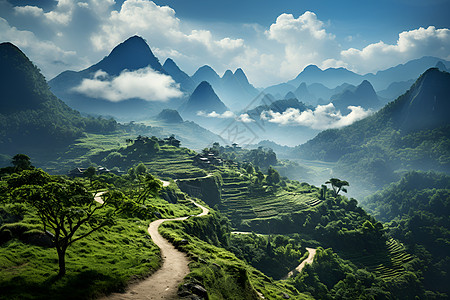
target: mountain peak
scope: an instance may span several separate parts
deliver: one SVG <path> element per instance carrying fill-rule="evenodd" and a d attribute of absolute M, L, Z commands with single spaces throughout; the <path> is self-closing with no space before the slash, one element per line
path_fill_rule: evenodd
<path fill-rule="evenodd" d="M 442 61 L 440 61 L 436 64 L 436 68 L 437 68 L 442 71 L 448 72 L 448 70 L 445 65 Z"/>
<path fill-rule="evenodd" d="M 312 74 L 312 72 L 316 73 L 317 72 L 321 72 L 322 70 L 318 67 L 315 65 L 308 65 L 307 68 L 306 66 L 302 72 L 303 73 L 311 72 Z"/>
<path fill-rule="evenodd" d="M 376 95 L 376 93 L 372 85 L 369 81 L 365 80 L 361 82 L 361 84 L 356 87 L 355 92 L 356 95 L 361 94 L 361 93 L 367 95 L 367 94 Z"/>
<path fill-rule="evenodd" d="M 52 96 L 46 81 L 44 77 L 39 70 L 26 56 L 21 50 L 12 43 L 7 42 L 0 44 L 0 89 L 2 92 L 2 96 L 0 99 L 0 114 L 10 113 L 22 110 L 38 108 L 43 102 L 48 100 Z"/>
<path fill-rule="evenodd" d="M 167 58 L 163 65 L 163 68 L 170 67 L 174 67 L 178 68 L 177 64 L 170 58 Z"/>
<path fill-rule="evenodd" d="M 158 114 L 157 119 L 159 120 L 168 123 L 182 123 L 183 121 L 182 117 L 179 114 L 177 110 L 169 109 L 164 109 Z"/>
<path fill-rule="evenodd" d="M 214 84 L 220 80 L 220 76 L 209 66 L 205 65 L 201 67 L 191 76 L 193 80 L 198 83 L 203 81 L 207 81 L 212 83 L 213 84 Z"/>
<path fill-rule="evenodd" d="M 396 113 L 400 113 L 400 128 L 407 131 L 422 130 L 424 129 L 435 128 L 439 126 L 448 124 L 449 120 L 447 115 L 450 108 L 450 101 L 448 101 L 450 93 L 450 74 L 446 72 L 442 72 L 436 68 L 430 68 L 422 74 L 416 82 L 407 93 L 401 96 L 395 101 L 393 106 Z"/>
<path fill-rule="evenodd" d="M 208 113 L 214 111 L 217 113 L 222 113 L 228 110 L 224 104 L 219 98 L 214 91 L 210 83 L 206 81 L 202 81 L 196 88 L 185 105 L 182 113 L 195 114 L 200 111 L 203 111 Z"/>
<path fill-rule="evenodd" d="M 242 82 L 246 84 L 249 84 L 248 78 L 247 77 L 243 70 L 240 68 L 238 68 L 234 73 L 234 75 L 239 82 Z"/>
<path fill-rule="evenodd" d="M 231 70 L 226 70 L 223 76 L 222 75 L 222 79 L 226 79 L 233 78 L 233 74 Z"/>
<path fill-rule="evenodd" d="M 98 63 L 87 70 L 91 71 L 102 70 L 111 75 L 117 75 L 125 69 L 132 71 L 150 66 L 154 70 L 164 74 L 166 73 L 146 42 L 142 37 L 136 36 L 132 36 L 115 47 L 108 56 Z"/>

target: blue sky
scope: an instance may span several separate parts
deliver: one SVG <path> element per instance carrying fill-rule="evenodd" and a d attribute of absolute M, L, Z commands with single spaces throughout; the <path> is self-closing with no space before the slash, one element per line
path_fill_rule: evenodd
<path fill-rule="evenodd" d="M 220 75 L 227 69 L 243 68 L 252 83 L 260 87 L 285 81 L 294 78 L 307 64 L 315 64 L 322 68 L 342 66 L 359 73 L 373 72 L 428 55 L 450 60 L 450 22 L 448 16 L 450 1 L 444 0 L 344 1 L 265 1 L 249 0 L 245 1 L 169 0 L 154 1 L 144 0 L 62 0 L 56 1 L 0 0 L 0 41 L 11 41 L 20 47 L 41 69 L 48 79 L 67 69 L 79 70 L 96 62 L 109 53 L 113 47 L 130 36 L 136 34 L 143 36 L 162 62 L 170 56 L 190 75 L 199 67 L 205 64 L 211 65 Z"/>

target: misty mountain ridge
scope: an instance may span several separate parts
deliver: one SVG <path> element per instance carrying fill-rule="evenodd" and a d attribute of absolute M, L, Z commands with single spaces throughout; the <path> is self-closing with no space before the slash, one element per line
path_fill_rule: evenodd
<path fill-rule="evenodd" d="M 210 66 L 206 65 L 201 67 L 190 77 L 198 84 L 203 81 L 209 82 L 217 94 L 227 106 L 235 110 L 241 109 L 247 106 L 259 93 L 259 92 L 254 86 L 250 84 L 247 77 L 241 68 L 236 69 L 234 73 L 230 70 L 225 71 L 221 78 Z"/>
<path fill-rule="evenodd" d="M 348 88 L 341 93 L 331 97 L 331 101 L 336 108 L 342 112 L 346 114 L 350 112 L 347 106 L 360 106 L 365 109 L 377 109 L 381 107 L 381 103 L 372 85 L 365 79 L 361 84 L 354 88 Z"/>
<path fill-rule="evenodd" d="M 432 170 L 450 173 L 450 166 L 449 161 L 443 158 L 448 157 L 448 147 L 450 120 L 447 115 L 450 108 L 450 73 L 442 72 L 435 68 L 431 68 L 419 77 L 407 92 L 372 115 L 341 129 L 332 129 L 323 131 L 310 141 L 297 147 L 295 151 L 300 158 L 311 160 L 318 160 L 338 162 L 333 169 L 335 176 L 344 176 L 361 190 L 366 190 L 366 195 L 387 184 L 398 179 L 398 170 Z"/>
<path fill-rule="evenodd" d="M 170 58 L 167 58 L 163 66 L 163 68 L 176 82 L 180 84 L 180 88 L 185 91 L 189 93 L 193 92 L 196 86 L 196 85 L 193 79 L 178 67 L 176 63 Z"/>
<path fill-rule="evenodd" d="M 199 111 L 206 113 L 217 112 L 215 113 L 221 114 L 228 110 L 224 103 L 222 102 L 213 89 L 210 83 L 206 81 L 204 81 L 199 84 L 186 102 L 180 107 L 181 115 L 196 116 Z"/>
<path fill-rule="evenodd" d="M 294 91 L 302 83 L 307 83 L 309 90 L 317 99 L 322 98 L 325 102 L 329 100 L 329 96 L 324 92 L 322 87 L 319 92 L 314 92 L 310 85 L 316 84 L 320 84 L 329 89 L 333 89 L 336 87 L 345 83 L 353 85 L 356 85 L 367 79 L 373 86 L 376 91 L 386 90 L 388 86 L 394 82 L 402 82 L 416 79 L 429 68 L 436 66 L 440 62 L 440 66 L 448 69 L 450 62 L 434 57 L 426 56 L 419 59 L 415 59 L 399 65 L 383 70 L 379 71 L 374 74 L 370 73 L 363 75 L 358 74 L 343 68 L 330 68 L 323 70 L 314 65 L 309 65 L 292 80 L 267 87 L 264 91 L 276 95 L 277 93 L 284 95 L 290 91 Z"/>
<path fill-rule="evenodd" d="M 164 109 L 157 115 L 156 119 L 163 122 L 168 123 L 182 123 L 183 121 L 182 117 L 180 115 L 177 110 L 169 109 Z"/>

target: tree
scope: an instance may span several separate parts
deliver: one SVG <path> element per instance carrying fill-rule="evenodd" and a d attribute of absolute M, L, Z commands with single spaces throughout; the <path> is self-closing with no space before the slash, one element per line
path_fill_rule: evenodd
<path fill-rule="evenodd" d="M 161 190 L 162 186 L 162 182 L 159 180 L 155 178 L 150 174 L 146 174 L 145 178 L 143 180 L 143 188 L 141 192 L 139 194 L 137 201 L 139 203 L 144 204 L 146 198 L 150 196 L 156 197 L 159 191 Z"/>
<path fill-rule="evenodd" d="M 324 183 L 327 184 L 331 184 L 333 191 L 334 195 L 336 196 L 338 195 L 340 191 L 347 192 L 347 190 L 345 187 L 345 186 L 349 186 L 349 182 L 345 181 L 346 180 L 341 180 L 337 178 L 332 178 L 328 181 Z"/>
<path fill-rule="evenodd" d="M 12 159 L 11 164 L 15 167 L 16 171 L 26 170 L 27 169 L 33 168 L 31 164 L 30 157 L 24 154 L 16 154 Z"/>
<path fill-rule="evenodd" d="M 114 223 L 115 218 L 120 212 L 131 210 L 134 204 L 130 201 L 119 191 L 110 191 L 102 195 L 103 203 L 94 202 L 93 193 L 87 190 L 81 182 L 73 181 L 59 177 L 53 177 L 38 168 L 37 170 L 26 170 L 18 174 L 14 174 L 8 181 L 8 187 L 11 191 L 14 201 L 25 203 L 35 208 L 38 216 L 43 226 L 44 232 L 51 237 L 58 254 L 59 271 L 58 278 L 66 274 L 65 256 L 67 248 L 75 242 L 84 238 L 101 228 Z"/>
<path fill-rule="evenodd" d="M 270 166 L 268 170 L 267 183 L 271 185 L 275 185 L 280 182 L 280 176 L 277 170 L 276 170 L 271 167 Z"/>
<path fill-rule="evenodd" d="M 91 166 L 89 167 L 85 170 L 84 175 L 92 181 L 93 177 L 96 173 L 96 170 L 94 166 Z"/>

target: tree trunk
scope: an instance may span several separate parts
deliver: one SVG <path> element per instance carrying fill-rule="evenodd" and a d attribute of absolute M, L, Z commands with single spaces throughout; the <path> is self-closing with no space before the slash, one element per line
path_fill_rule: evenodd
<path fill-rule="evenodd" d="M 66 248 L 57 248 L 58 257 L 59 267 L 59 271 L 58 276 L 59 278 L 63 277 L 66 273 L 65 258 L 65 256 Z"/>

